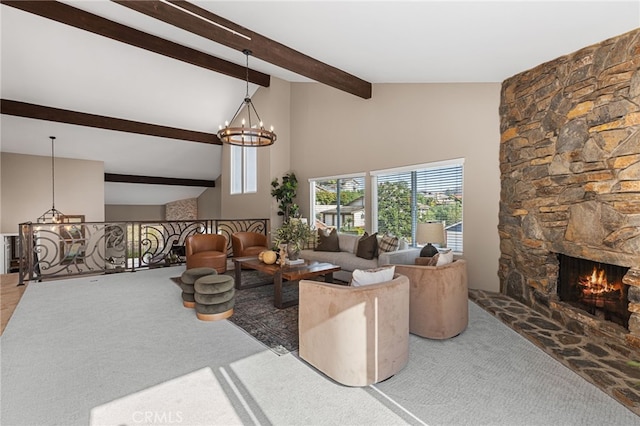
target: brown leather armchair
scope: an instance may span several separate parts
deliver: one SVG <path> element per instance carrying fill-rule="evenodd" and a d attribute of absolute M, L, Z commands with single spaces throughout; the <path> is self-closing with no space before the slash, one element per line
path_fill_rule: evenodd
<path fill-rule="evenodd" d="M 186 250 L 186 265 L 187 269 L 202 267 L 208 267 L 213 268 L 219 273 L 224 273 L 227 269 L 227 236 L 216 234 L 196 234 L 187 237 L 185 244 Z"/>
<path fill-rule="evenodd" d="M 256 256 L 261 252 L 269 249 L 266 235 L 255 232 L 237 232 L 232 234 L 231 239 L 232 239 L 233 255 L 235 257 L 241 257 Z"/>

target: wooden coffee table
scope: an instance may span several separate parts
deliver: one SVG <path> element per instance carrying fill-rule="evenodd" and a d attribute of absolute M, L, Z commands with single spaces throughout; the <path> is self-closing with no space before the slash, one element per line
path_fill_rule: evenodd
<path fill-rule="evenodd" d="M 241 271 L 243 267 L 256 270 L 273 276 L 274 290 L 274 306 L 281 309 L 298 304 L 298 299 L 283 302 L 282 297 L 282 291 L 283 281 L 298 281 L 304 279 L 310 279 L 319 276 L 324 276 L 326 282 L 333 283 L 333 273 L 341 270 L 340 266 L 314 261 L 307 261 L 303 264 L 286 266 L 281 266 L 278 264 L 266 264 L 258 260 L 256 257 L 233 258 L 235 269 L 235 289 L 242 289 L 255 287 L 263 284 L 246 285 L 242 287 L 241 278 Z"/>

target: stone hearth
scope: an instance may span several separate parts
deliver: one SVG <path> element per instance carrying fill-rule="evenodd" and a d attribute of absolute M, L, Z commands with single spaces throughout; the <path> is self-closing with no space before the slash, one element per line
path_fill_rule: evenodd
<path fill-rule="evenodd" d="M 630 357 L 637 357 L 640 346 L 640 30 L 635 30 L 544 64 L 510 78 L 503 83 L 501 97 L 501 146 L 500 150 L 501 192 L 499 227 L 501 254 L 499 265 L 501 292 L 560 322 L 577 334 L 607 339 L 611 347 Z M 558 254 L 630 268 L 622 281 L 629 286 L 628 294 L 630 317 L 628 330 L 560 302 L 557 294 Z"/>
<path fill-rule="evenodd" d="M 561 324 L 545 316 L 505 295 L 478 290 L 469 290 L 470 299 L 551 356 L 640 416 L 640 369 L 630 364 L 628 357 L 611 348 L 605 341 L 588 336 L 573 333 Z"/>

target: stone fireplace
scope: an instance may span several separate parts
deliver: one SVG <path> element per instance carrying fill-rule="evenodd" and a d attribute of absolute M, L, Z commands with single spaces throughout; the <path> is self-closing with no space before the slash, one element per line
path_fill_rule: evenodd
<path fill-rule="evenodd" d="M 640 348 L 640 30 L 635 30 L 554 60 L 512 77 L 503 83 L 501 97 L 501 145 L 500 149 L 501 193 L 499 220 L 500 248 L 499 274 L 502 292 L 561 322 L 575 332 L 604 338 L 614 347 L 627 354 Z M 561 261 L 566 257 L 620 268 L 621 278 L 607 278 L 620 281 L 618 292 L 609 297 L 621 296 L 627 312 L 622 323 L 601 309 L 587 309 L 561 297 L 558 293 Z M 606 303 L 593 297 L 593 304 Z"/>

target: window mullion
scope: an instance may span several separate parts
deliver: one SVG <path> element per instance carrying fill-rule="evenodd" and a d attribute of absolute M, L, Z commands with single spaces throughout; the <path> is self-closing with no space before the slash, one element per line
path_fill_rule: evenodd
<path fill-rule="evenodd" d="M 242 188 L 242 192 L 245 193 L 247 192 L 246 175 L 247 171 L 246 170 L 247 165 L 246 162 L 246 148 L 242 146 L 241 151 L 241 159 L 242 169 L 241 176 Z"/>
<path fill-rule="evenodd" d="M 336 188 L 336 208 L 337 212 L 336 221 L 336 227 L 339 231 L 341 228 L 341 179 L 337 179 Z"/>

